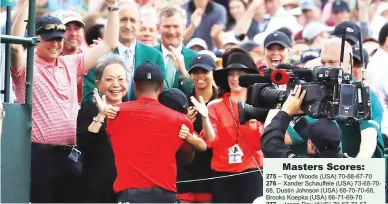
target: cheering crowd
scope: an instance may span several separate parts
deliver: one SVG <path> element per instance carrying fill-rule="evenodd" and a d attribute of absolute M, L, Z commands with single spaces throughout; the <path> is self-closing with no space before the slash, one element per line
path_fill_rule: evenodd
<path fill-rule="evenodd" d="M 31 147 L 31 202 L 78 202 L 93 203 L 128 202 L 171 203 L 180 202 L 251 203 L 263 194 L 263 158 L 296 157 L 383 158 L 388 134 L 388 67 L 388 2 L 381 0 L 145 0 L 74 0 L 70 1 L 36 0 L 36 35 L 41 42 L 35 47 L 34 60 Z M 238 101 L 248 101 L 247 89 L 239 86 L 239 77 L 248 74 L 263 74 L 264 69 L 275 69 L 282 64 L 289 64 L 307 69 L 319 66 L 341 68 L 346 73 L 351 73 L 356 81 L 362 81 L 370 87 L 371 119 L 348 124 L 325 119 L 303 118 L 312 124 L 309 133 L 302 135 L 296 130 L 294 116 L 301 113 L 300 107 L 307 92 L 297 85 L 279 109 L 268 110 L 260 119 L 251 119 L 241 124 Z M 26 86 L 26 46 L 11 43 L 11 85 L 10 97 L 14 103 L 24 103 Z M 26 33 L 29 0 L 12 1 L 1 0 L 1 31 L 5 33 L 5 6 L 13 6 L 11 35 L 23 37 Z M 343 29 L 347 29 L 343 63 L 340 62 L 341 38 Z M 2 43 L 0 82 L 4 87 L 5 54 Z M 279 90 L 286 90 L 286 85 L 279 85 Z M 361 49 L 358 34 L 362 34 Z"/>

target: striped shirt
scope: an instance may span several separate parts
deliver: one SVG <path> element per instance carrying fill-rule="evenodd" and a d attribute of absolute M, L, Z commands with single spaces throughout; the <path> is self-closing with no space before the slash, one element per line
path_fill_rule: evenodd
<path fill-rule="evenodd" d="M 49 64 L 42 59 L 35 53 L 34 58 L 34 65 L 32 103 L 32 142 L 47 144 L 65 145 L 66 144 L 75 144 L 76 136 L 76 121 L 78 112 L 77 95 L 77 84 L 76 77 L 85 73 L 84 60 L 84 54 L 78 54 L 63 56 L 59 56 L 56 66 Z M 25 103 L 25 95 L 26 63 L 19 73 L 11 72 L 15 87 L 16 99 L 16 103 Z"/>

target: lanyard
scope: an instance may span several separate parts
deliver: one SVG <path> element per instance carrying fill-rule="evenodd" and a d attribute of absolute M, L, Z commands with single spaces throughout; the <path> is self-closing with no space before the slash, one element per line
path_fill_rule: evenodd
<path fill-rule="evenodd" d="M 232 104 L 230 97 L 228 97 L 229 101 L 229 107 L 234 121 L 236 128 L 237 132 L 236 141 L 236 145 L 238 142 L 238 137 L 241 136 L 239 137 L 243 138 L 240 131 L 240 126 L 238 121 L 237 120 Z"/>
<path fill-rule="evenodd" d="M 232 103 L 230 97 L 230 96 L 228 97 L 229 101 L 230 110 L 236 126 L 237 131 L 236 142 L 237 145 L 238 141 L 238 137 L 240 136 L 246 147 L 248 151 L 249 152 L 252 159 L 258 169 L 260 168 L 257 161 L 253 155 L 249 147 L 241 133 L 239 128 L 240 126 L 238 121 L 237 120 L 235 113 L 233 109 Z"/>

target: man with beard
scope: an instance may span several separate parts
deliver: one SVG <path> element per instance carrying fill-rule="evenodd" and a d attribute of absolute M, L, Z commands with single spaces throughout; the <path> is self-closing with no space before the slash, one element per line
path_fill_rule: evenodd
<path fill-rule="evenodd" d="M 84 29 L 85 25 L 80 14 L 77 13 L 72 11 L 66 11 L 59 14 L 58 17 L 66 27 L 65 36 L 64 47 L 61 55 L 65 55 L 76 54 L 81 53 L 81 46 L 84 39 Z"/>
<path fill-rule="evenodd" d="M 85 25 L 80 14 L 77 13 L 72 11 L 66 11 L 59 14 L 58 17 L 66 27 L 65 36 L 64 46 L 61 55 L 66 55 L 77 54 L 82 53 L 81 46 L 83 42 L 84 38 L 84 29 Z M 77 78 L 77 87 L 78 101 L 80 104 L 80 102 L 82 98 L 82 76 L 78 77 Z"/>

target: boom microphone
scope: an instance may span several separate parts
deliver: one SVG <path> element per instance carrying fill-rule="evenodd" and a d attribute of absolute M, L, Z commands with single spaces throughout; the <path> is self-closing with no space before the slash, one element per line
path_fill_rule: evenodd
<path fill-rule="evenodd" d="M 276 66 L 276 69 L 290 70 L 297 69 L 300 67 L 293 66 L 290 64 L 280 64 Z"/>
<path fill-rule="evenodd" d="M 250 86 L 256 83 L 272 83 L 270 78 L 268 77 L 256 74 L 244 74 L 246 75 L 241 75 L 239 78 L 239 85 L 242 87 L 248 88 Z"/>
<path fill-rule="evenodd" d="M 280 64 L 275 68 L 278 70 L 282 70 L 286 71 L 289 76 L 287 78 L 284 73 L 281 73 L 284 79 L 281 80 L 279 79 L 280 77 L 278 73 L 277 76 L 279 83 L 275 83 L 278 84 L 283 84 L 288 83 L 290 77 L 295 78 L 302 79 L 306 81 L 310 81 L 313 79 L 312 70 L 295 66 L 288 64 Z"/>
<path fill-rule="evenodd" d="M 312 70 L 303 68 L 301 69 L 295 69 L 293 72 L 296 77 L 300 79 L 302 79 L 306 81 L 311 81 L 313 79 Z"/>

